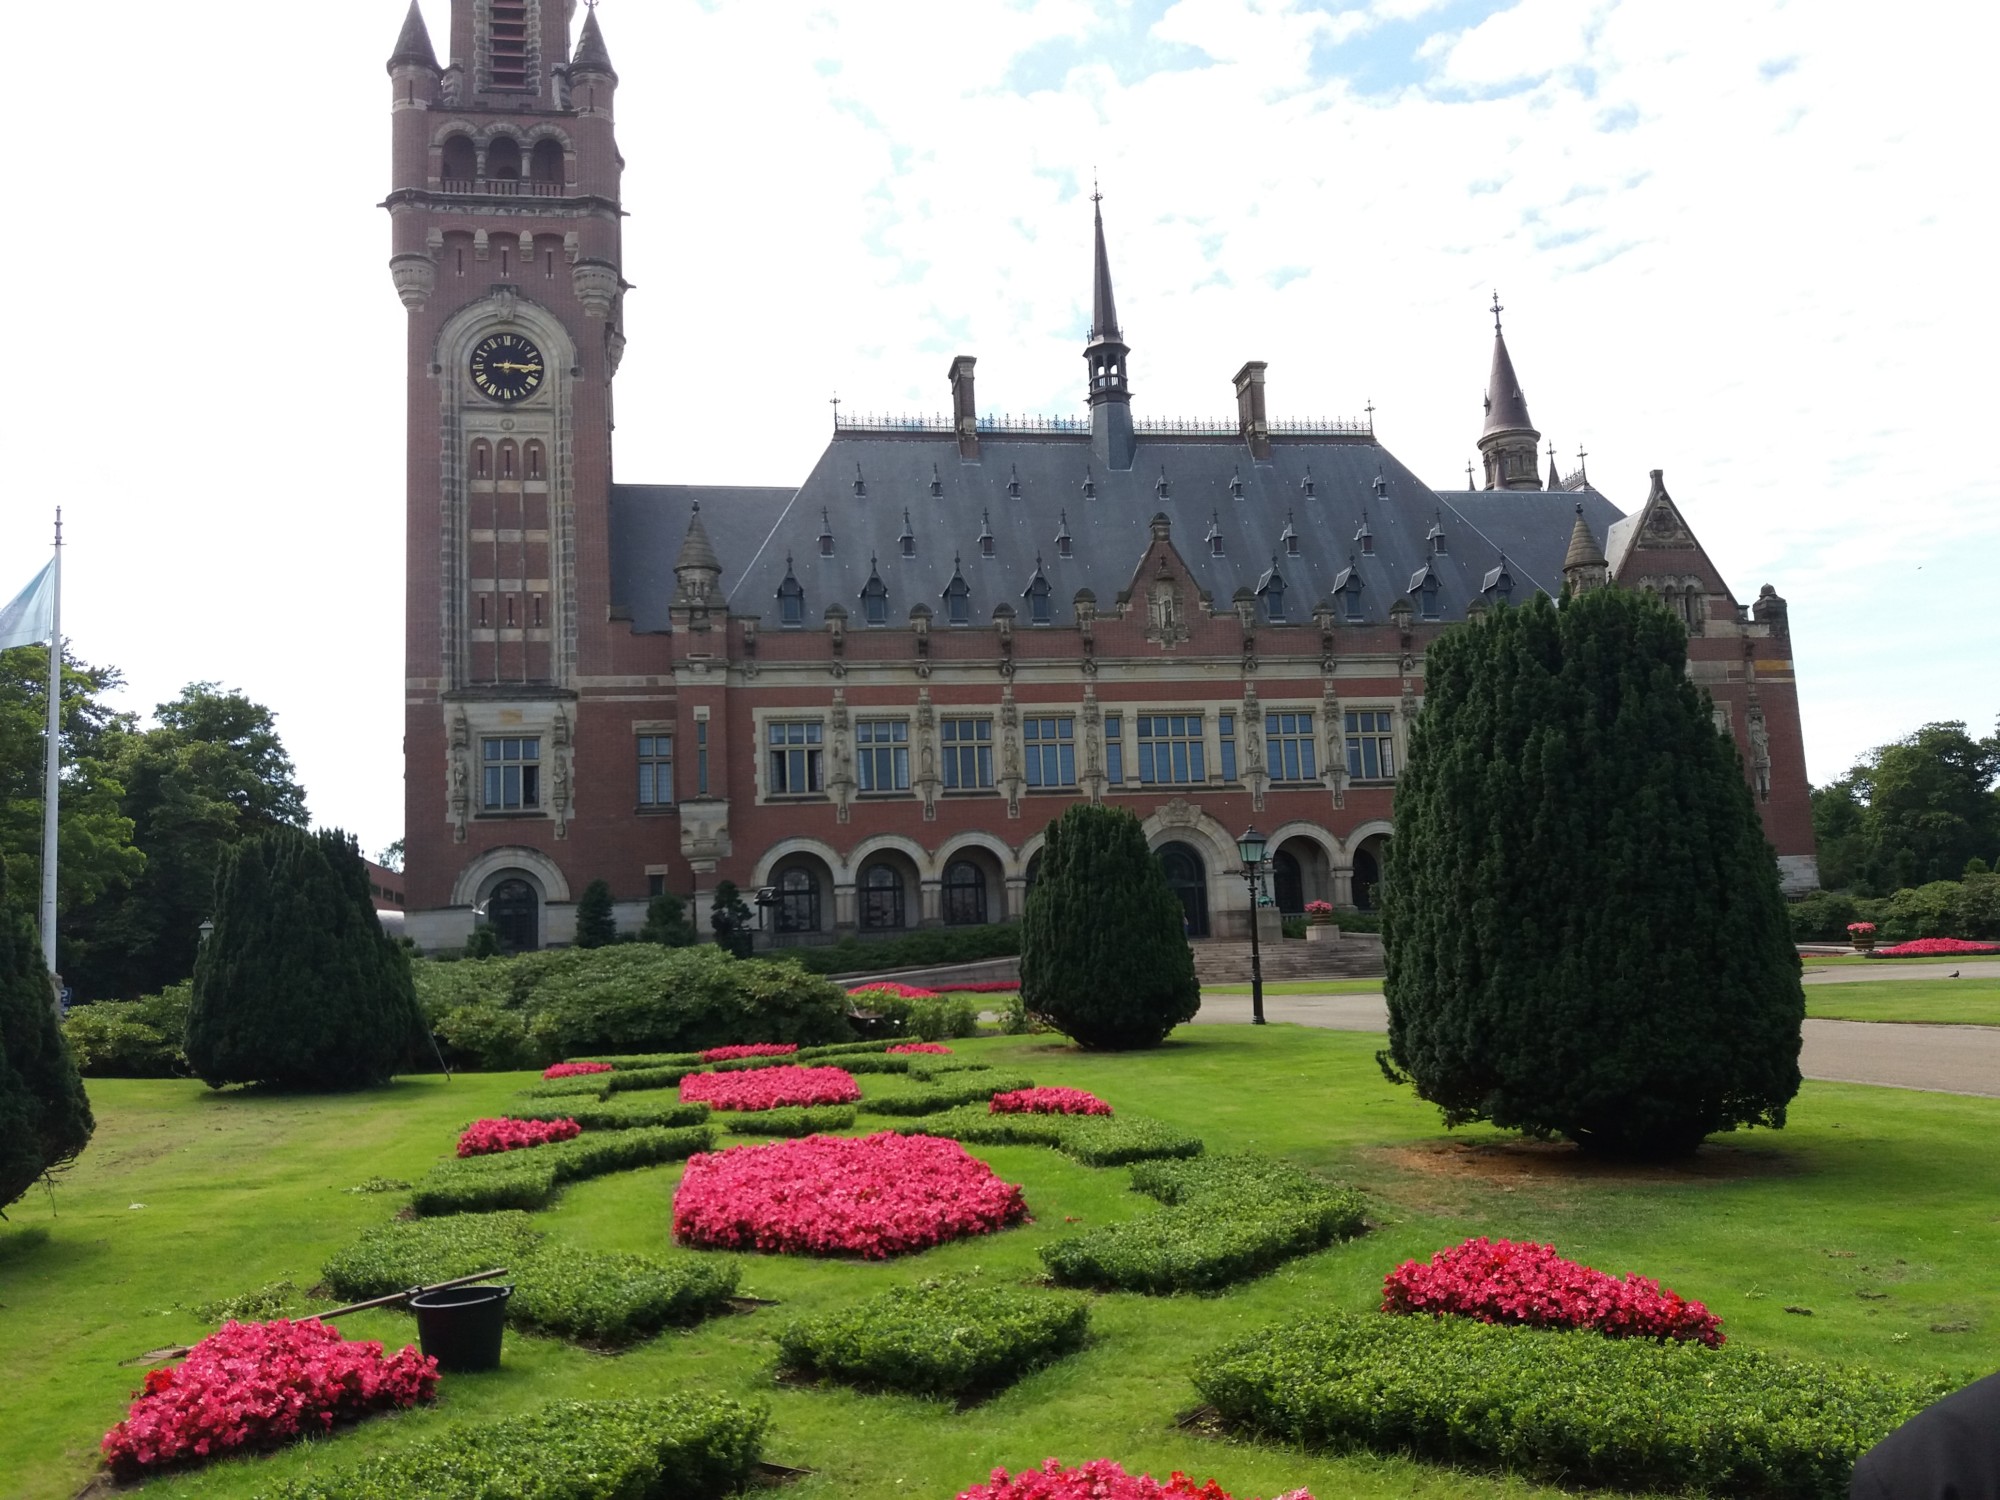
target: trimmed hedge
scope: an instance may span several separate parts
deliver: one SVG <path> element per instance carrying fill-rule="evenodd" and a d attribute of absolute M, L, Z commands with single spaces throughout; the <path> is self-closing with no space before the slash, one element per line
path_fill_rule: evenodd
<path fill-rule="evenodd" d="M 1089 1309 L 1084 1299 L 1055 1293 L 983 1286 L 958 1279 L 945 1279 L 887 1291 L 815 1318 L 796 1321 L 778 1335 L 782 1367 L 795 1373 L 926 1395 L 967 1396 L 990 1394 L 1082 1346 L 1088 1333 Z"/>
<path fill-rule="evenodd" d="M 565 1142 L 502 1154 L 445 1160 L 412 1190 L 411 1209 L 420 1216 L 543 1208 L 563 1183 L 636 1167 L 679 1161 L 713 1146 L 715 1130 L 704 1126 L 678 1129 L 643 1127 L 590 1134 Z"/>
<path fill-rule="evenodd" d="M 1171 1124 L 1136 1116 L 1096 1117 L 1012 1114 L 995 1115 L 983 1106 L 965 1106 L 887 1127 L 899 1133 L 943 1136 L 974 1144 L 1039 1145 L 1053 1148 L 1087 1166 L 1108 1167 L 1161 1158 L 1188 1158 L 1203 1154 L 1201 1139 Z"/>
<path fill-rule="evenodd" d="M 950 1075 L 991 1070 L 991 1064 L 982 1061 L 930 1055 L 913 1054 L 907 1056 L 909 1077 L 920 1082 L 936 1082 Z"/>
<path fill-rule="evenodd" d="M 933 1114 L 968 1104 L 989 1102 L 993 1094 L 1032 1086 L 1032 1079 L 989 1071 L 975 1075 L 969 1080 L 949 1081 L 903 1092 L 864 1099 L 859 1107 L 862 1113 L 869 1115 L 910 1116 Z"/>
<path fill-rule="evenodd" d="M 759 1111 L 733 1111 L 717 1122 L 722 1129 L 737 1135 L 800 1137 L 850 1128 L 855 1123 L 856 1109 L 850 1105 L 832 1106 L 784 1107 Z"/>
<path fill-rule="evenodd" d="M 738 1287 L 739 1267 L 724 1259 L 690 1255 L 666 1260 L 637 1254 L 602 1254 L 564 1245 L 548 1245 L 526 1257 L 507 1310 L 509 1322 L 567 1337 L 615 1344 L 630 1343 L 669 1325 L 689 1325 L 720 1312 Z"/>
<path fill-rule="evenodd" d="M 1132 1168 L 1133 1186 L 1169 1206 L 1133 1220 L 1104 1226 L 1042 1246 L 1039 1253 L 1055 1280 L 1066 1285 L 1164 1294 L 1217 1291 L 1361 1231 L 1364 1209 L 1360 1196 L 1277 1160 L 1248 1156 L 1206 1156 L 1183 1160 L 1145 1162 Z"/>
<path fill-rule="evenodd" d="M 273 1500 L 484 1500 L 503 1494 L 514 1500 L 717 1500 L 744 1487 L 758 1461 L 769 1413 L 722 1398 L 684 1394 L 650 1399 L 555 1403 L 539 1410 L 463 1426 L 349 1468 L 286 1483 L 273 1490 Z"/>
<path fill-rule="evenodd" d="M 982 926 L 922 931 L 902 938 L 868 941 L 847 938 L 830 945 L 788 950 L 788 955 L 802 967 L 815 974 L 878 974 L 897 968 L 938 966 L 1016 955 L 1020 950 L 1020 929 L 1017 923 L 1001 923 Z"/>
<path fill-rule="evenodd" d="M 832 1064 L 854 1075 L 870 1074 L 895 1075 L 908 1074 L 911 1069 L 912 1058 L 905 1056 L 862 1055 L 856 1056 L 843 1056 L 826 1059 Z"/>
<path fill-rule="evenodd" d="M 1835 1500 L 1846 1495 L 1855 1459 L 1906 1419 L 1962 1382 L 1948 1377 L 1922 1380 L 1793 1359 L 1762 1351 L 1604 1338 L 1592 1331 L 1553 1332 L 1455 1319 L 1405 1318 L 1368 1313 L 1333 1316 L 1277 1327 L 1204 1360 L 1193 1376 L 1201 1395 L 1225 1417 L 1288 1443 L 1336 1449 L 1358 1448 L 1500 1465 L 1546 1481 L 1635 1491 L 1688 1490 L 1772 1500 Z"/>
<path fill-rule="evenodd" d="M 512 1272 L 540 1245 L 543 1237 L 525 1212 L 511 1211 L 389 1223 L 368 1231 L 354 1244 L 336 1254 L 322 1267 L 322 1276 L 335 1297 L 352 1301 L 366 1300 L 502 1267 Z"/>
<path fill-rule="evenodd" d="M 573 1102 L 551 1104 L 542 1102 L 510 1107 L 508 1114 L 515 1119 L 546 1121 L 572 1118 L 584 1130 L 621 1130 L 644 1127 L 686 1127 L 706 1122 L 710 1113 L 706 1104 L 682 1102 L 676 1099 L 642 1096 L 601 1100 L 585 1098 Z"/>

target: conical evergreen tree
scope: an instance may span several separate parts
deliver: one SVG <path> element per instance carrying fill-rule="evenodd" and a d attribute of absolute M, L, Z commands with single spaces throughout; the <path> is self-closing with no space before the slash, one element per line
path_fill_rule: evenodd
<path fill-rule="evenodd" d="M 94 1121 L 85 1091 L 56 1019 L 50 978 L 30 926 L 7 906 L 5 865 L 0 863 L 0 1209 L 20 1198 L 45 1172 L 77 1157 L 92 1137 Z"/>
<path fill-rule="evenodd" d="M 645 921 L 639 935 L 640 941 L 671 947 L 693 946 L 699 939 L 694 923 L 684 915 L 684 904 L 675 893 L 664 891 L 650 900 Z"/>
<path fill-rule="evenodd" d="M 1021 940 L 1022 997 L 1025 1008 L 1087 1049 L 1152 1048 L 1197 1012 L 1200 996 L 1180 903 L 1174 895 L 1136 817 L 1124 810 L 1078 803 L 1049 825 L 1037 881 L 1026 905 Z"/>
<path fill-rule="evenodd" d="M 1781 1126 L 1798 1087 L 1803 995 L 1776 868 L 1732 742 L 1715 728 L 1708 697 L 1686 678 L 1683 627 L 1647 597 L 1607 588 L 1555 606 L 1543 599 L 1446 634 L 1428 652 L 1426 709 L 1412 729 L 1408 769 L 1398 788 L 1383 910 L 1392 1061 L 1452 1124 L 1476 1120 L 1623 1155 L 1683 1155 L 1712 1133 L 1747 1125 Z"/>
<path fill-rule="evenodd" d="M 366 872 L 354 839 L 334 829 L 310 834 L 286 828 L 267 832 L 233 849 L 217 879 L 213 933 L 199 955 L 185 1049 L 191 1068 L 213 1087 L 246 1081 L 335 1090 L 386 1083 L 421 1040 L 423 1023 L 413 993 L 407 954 L 382 930 L 370 897 Z"/>
<path fill-rule="evenodd" d="M 609 946 L 616 942 L 617 936 L 612 894 L 608 883 L 600 879 L 589 882 L 578 902 L 576 912 L 575 947 L 588 949 Z"/>

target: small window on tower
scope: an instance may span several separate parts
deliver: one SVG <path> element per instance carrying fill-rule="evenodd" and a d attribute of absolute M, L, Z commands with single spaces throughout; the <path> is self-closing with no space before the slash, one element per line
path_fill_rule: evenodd
<path fill-rule="evenodd" d="M 543 450 L 540 443 L 527 443 L 525 451 L 526 477 L 531 480 L 538 480 L 544 478 L 543 465 Z"/>
<path fill-rule="evenodd" d="M 565 155 L 561 142 L 553 139 L 543 139 L 534 145 L 531 160 L 531 179 L 539 187 L 553 190 L 563 186 L 566 174 Z"/>
<path fill-rule="evenodd" d="M 476 151 L 471 139 L 462 135 L 453 135 L 445 141 L 442 148 L 440 170 L 446 190 L 469 190 L 476 175 Z"/>
<path fill-rule="evenodd" d="M 490 10 L 489 57 L 489 85 L 496 89 L 525 89 L 528 85 L 528 0 L 493 0 Z"/>
<path fill-rule="evenodd" d="M 519 143 L 510 136 L 498 136 L 488 143 L 486 155 L 486 178 L 490 181 L 517 181 L 521 175 L 521 155 Z"/>
<path fill-rule="evenodd" d="M 473 455 L 474 478 L 485 479 L 491 478 L 491 453 L 488 444 L 483 441 L 474 444 Z"/>
<path fill-rule="evenodd" d="M 516 452 L 514 445 L 510 442 L 502 444 L 499 451 L 500 469 L 500 479 L 511 479 L 515 477 Z"/>

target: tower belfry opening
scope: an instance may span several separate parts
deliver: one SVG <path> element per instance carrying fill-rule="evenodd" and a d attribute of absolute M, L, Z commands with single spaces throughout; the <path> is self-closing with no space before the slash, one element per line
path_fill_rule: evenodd
<path fill-rule="evenodd" d="M 490 27 L 488 65 L 489 85 L 496 90 L 525 89 L 530 88 L 529 0 L 492 0 L 489 23 Z"/>

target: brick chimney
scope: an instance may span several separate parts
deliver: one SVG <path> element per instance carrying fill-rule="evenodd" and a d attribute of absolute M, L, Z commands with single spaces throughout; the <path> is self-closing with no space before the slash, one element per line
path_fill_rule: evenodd
<path fill-rule="evenodd" d="M 975 357 L 958 355 L 952 362 L 949 372 L 954 414 L 954 425 L 961 459 L 975 462 L 979 457 L 979 447 L 974 379 Z"/>
<path fill-rule="evenodd" d="M 1265 389 L 1266 361 L 1249 361 L 1234 376 L 1239 416 L 1239 432 L 1247 444 L 1254 461 L 1267 462 L 1271 459 Z"/>

